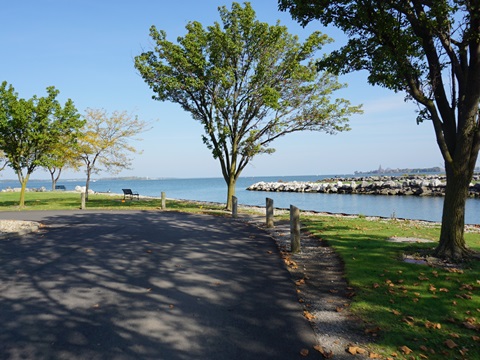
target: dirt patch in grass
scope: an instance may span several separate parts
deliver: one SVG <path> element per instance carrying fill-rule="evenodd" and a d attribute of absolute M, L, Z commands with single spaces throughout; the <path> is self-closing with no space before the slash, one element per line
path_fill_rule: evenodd
<path fill-rule="evenodd" d="M 391 242 L 410 243 L 433 243 L 433 241 L 428 239 L 424 239 L 411 237 L 393 237 L 387 240 L 387 241 Z"/>

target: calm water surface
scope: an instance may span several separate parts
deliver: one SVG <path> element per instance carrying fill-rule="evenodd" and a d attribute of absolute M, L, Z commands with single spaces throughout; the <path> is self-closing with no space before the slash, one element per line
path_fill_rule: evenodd
<path fill-rule="evenodd" d="M 274 199 L 274 206 L 278 208 L 289 208 L 290 205 L 294 205 L 303 210 L 309 210 L 336 213 L 353 214 L 437 221 L 441 220 L 443 197 L 389 196 L 330 194 L 308 193 L 283 193 L 246 191 L 247 187 L 256 182 L 263 181 L 315 181 L 332 176 L 276 176 L 274 177 L 248 177 L 240 178 L 237 183 L 237 196 L 240 204 L 261 206 L 265 206 L 265 197 Z M 90 188 L 98 192 L 105 192 L 122 193 L 122 188 L 129 188 L 143 195 L 159 197 L 163 191 L 168 198 L 208 201 L 225 203 L 226 197 L 226 186 L 223 178 L 206 178 L 202 179 L 171 179 L 149 180 L 99 180 L 92 182 Z M 480 224 L 480 199 L 468 199 L 466 207 L 466 224 Z M 76 185 L 84 186 L 84 180 L 60 180 L 58 184 L 66 185 L 67 190 L 74 190 Z M 29 188 L 38 188 L 42 186 L 51 189 L 50 181 L 31 180 L 28 185 Z M 19 187 L 18 181 L 12 181 L 0 180 L 0 189 L 11 187 Z"/>

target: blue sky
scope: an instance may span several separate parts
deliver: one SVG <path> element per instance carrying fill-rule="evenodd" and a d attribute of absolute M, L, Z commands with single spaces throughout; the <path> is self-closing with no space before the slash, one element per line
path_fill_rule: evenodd
<path fill-rule="evenodd" d="M 132 170 L 124 170 L 118 176 L 181 177 L 221 177 L 220 166 L 201 141 L 203 128 L 176 104 L 151 100 L 152 93 L 134 68 L 134 57 L 153 45 L 148 35 L 151 24 L 166 31 L 168 39 L 172 41 L 185 33 L 185 25 L 190 21 L 196 20 L 207 26 L 219 21 L 218 6 L 225 5 L 230 8 L 231 2 L 223 0 L 137 0 L 133 1 L 115 0 L 17 0 L 4 2 L 0 14 L 0 80 L 12 84 L 21 97 L 44 96 L 46 86 L 54 85 L 59 91 L 62 102 L 71 97 L 81 114 L 87 108 L 103 108 L 110 112 L 115 110 L 132 112 L 144 120 L 153 122 L 153 128 L 142 135 L 143 141 L 133 143 L 142 153 L 135 156 Z M 416 124 L 415 104 L 403 102 L 404 95 L 368 85 L 365 72 L 340 77 L 340 81 L 348 83 L 348 88 L 338 93 L 339 97 L 347 98 L 354 104 L 363 104 L 365 114 L 352 117 L 350 123 L 352 131 L 332 136 L 317 132 L 306 132 L 288 135 L 274 142 L 275 154 L 256 157 L 244 171 L 242 176 L 310 175 L 345 174 L 382 167 L 398 168 L 443 166 L 443 161 L 436 143 L 432 123 Z M 320 30 L 336 40 L 323 51 L 329 51 L 339 47 L 345 40 L 344 34 L 333 28 L 323 29 L 318 22 L 302 28 L 285 13 L 277 11 L 277 0 L 251 0 L 259 20 L 273 24 L 279 20 L 302 39 L 315 30 Z M 84 171 L 76 173 L 66 171 L 64 178 L 82 178 Z M 0 173 L 0 179 L 15 177 L 9 169 Z M 31 178 L 45 178 L 49 175 L 39 169 Z M 100 177 L 109 175 L 101 172 Z"/>

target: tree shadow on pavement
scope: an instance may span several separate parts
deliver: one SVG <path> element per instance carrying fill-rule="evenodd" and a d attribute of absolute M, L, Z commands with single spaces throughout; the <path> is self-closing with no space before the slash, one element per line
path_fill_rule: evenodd
<path fill-rule="evenodd" d="M 295 293 L 272 239 L 265 233 L 249 225 L 232 219 L 171 212 L 137 211 L 133 212 L 114 212 L 79 211 L 58 213 L 43 211 L 42 223 L 47 226 L 40 232 L 0 240 L 0 359 L 288 359 L 303 358 L 299 352 L 304 348 L 311 349 L 315 341 L 312 329 L 302 315 Z M 311 350 L 308 358 L 315 358 L 319 355 Z"/>

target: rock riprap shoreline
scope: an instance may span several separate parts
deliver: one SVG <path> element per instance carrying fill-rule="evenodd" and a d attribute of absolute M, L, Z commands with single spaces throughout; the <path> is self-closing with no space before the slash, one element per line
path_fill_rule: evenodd
<path fill-rule="evenodd" d="M 281 192 L 325 193 L 326 194 L 356 194 L 379 195 L 403 195 L 426 196 L 444 196 L 446 184 L 446 177 L 443 175 L 428 175 L 424 176 L 414 175 L 406 175 L 404 176 L 379 176 L 325 179 L 315 182 L 284 182 L 280 180 L 276 182 L 258 182 L 248 187 L 247 190 L 254 191 Z M 469 197 L 480 197 L 480 175 L 475 175 L 469 189 Z"/>

